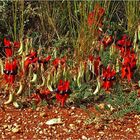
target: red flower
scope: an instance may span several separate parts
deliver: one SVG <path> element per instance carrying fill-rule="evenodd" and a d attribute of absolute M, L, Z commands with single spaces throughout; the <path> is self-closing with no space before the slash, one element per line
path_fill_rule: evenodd
<path fill-rule="evenodd" d="M 93 63 L 94 67 L 94 73 L 97 77 L 98 76 L 100 67 L 101 59 L 99 56 L 95 57 L 91 55 L 89 56 L 89 60 Z"/>
<path fill-rule="evenodd" d="M 100 5 L 98 4 L 96 4 L 93 11 L 89 13 L 87 22 L 90 27 L 94 24 L 94 25 L 98 25 L 96 24 L 100 25 L 102 21 L 101 19 L 105 12 L 104 8 L 100 7 Z"/>
<path fill-rule="evenodd" d="M 56 98 L 58 102 L 60 102 L 62 107 L 64 107 L 66 101 L 69 96 L 68 94 L 64 94 L 62 95 L 58 93 L 56 93 Z"/>
<path fill-rule="evenodd" d="M 45 96 L 50 94 L 52 92 L 48 89 L 44 89 L 46 90 L 41 90 L 40 93 L 41 95 L 45 95 Z"/>
<path fill-rule="evenodd" d="M 36 51 L 32 51 L 29 55 L 29 57 L 33 59 L 33 58 L 37 57 L 37 52 Z"/>
<path fill-rule="evenodd" d="M 64 58 L 61 58 L 60 62 L 62 66 L 63 65 L 66 63 L 66 57 L 62 57 Z"/>
<path fill-rule="evenodd" d="M 7 83 L 10 81 L 8 80 L 9 78 L 10 66 L 10 64 L 8 60 L 6 60 L 5 63 L 4 76 L 5 79 Z"/>
<path fill-rule="evenodd" d="M 24 63 L 24 71 L 27 71 L 29 67 L 29 64 L 31 64 L 31 62 L 29 58 L 27 58 Z"/>
<path fill-rule="evenodd" d="M 50 54 L 49 56 L 45 58 L 45 62 L 48 62 L 51 58 Z"/>
<path fill-rule="evenodd" d="M 12 52 L 11 43 L 9 39 L 8 41 L 5 37 L 4 39 L 4 45 L 6 57 L 11 57 L 12 56 Z"/>
<path fill-rule="evenodd" d="M 125 77 L 129 80 L 127 81 L 130 81 L 132 79 L 134 71 L 136 67 L 136 56 L 134 52 L 132 51 L 133 52 L 129 52 L 127 55 L 123 56 L 122 69 L 121 71 L 122 75 L 121 76 L 123 80 Z"/>
<path fill-rule="evenodd" d="M 88 59 L 91 61 L 95 60 L 94 59 L 94 56 L 90 55 Z"/>
<path fill-rule="evenodd" d="M 62 58 L 56 58 L 53 62 L 54 67 L 57 68 L 58 68 L 58 65 L 64 66 L 64 65 L 66 62 L 66 58 L 64 57 Z"/>
<path fill-rule="evenodd" d="M 132 45 L 132 43 L 128 37 L 127 35 L 123 35 L 123 37 L 119 40 L 118 40 L 116 44 L 118 45 L 116 47 L 120 50 L 122 58 L 125 54 L 126 54 L 130 53 L 130 49 Z"/>
<path fill-rule="evenodd" d="M 13 84 L 15 80 L 15 76 L 17 73 L 17 68 L 18 70 L 17 64 L 17 60 L 15 59 L 10 62 L 9 60 L 6 60 L 4 73 L 5 73 L 4 77 L 5 77 L 6 82 L 10 84 Z"/>
<path fill-rule="evenodd" d="M 66 101 L 69 96 L 70 92 L 71 93 L 70 89 L 70 85 L 69 81 L 66 81 L 60 80 L 58 86 L 57 87 L 56 94 L 56 98 L 58 102 L 60 102 L 62 107 L 63 107 Z"/>
<path fill-rule="evenodd" d="M 41 102 L 41 98 L 39 94 L 37 93 L 33 93 L 31 97 L 30 97 L 35 103 L 36 104 L 40 103 Z"/>
<path fill-rule="evenodd" d="M 38 63 L 43 63 L 44 64 L 48 63 L 48 62 L 51 58 L 50 54 L 49 56 L 44 59 L 40 59 L 39 58 Z"/>
<path fill-rule="evenodd" d="M 57 68 L 61 61 L 60 58 L 56 58 L 53 62 L 54 67 Z"/>
<path fill-rule="evenodd" d="M 9 39 L 8 41 L 5 37 L 4 39 L 4 44 L 6 47 L 10 47 L 11 43 Z"/>
<path fill-rule="evenodd" d="M 103 85 L 102 85 L 105 90 L 109 90 L 109 87 L 110 89 L 113 84 L 113 80 L 114 82 L 116 73 L 114 69 L 110 69 L 112 68 L 108 65 L 108 67 L 103 69 L 102 80 L 103 81 Z"/>
<path fill-rule="evenodd" d="M 28 70 L 30 64 L 35 63 L 38 61 L 37 52 L 34 51 L 30 53 L 27 58 L 24 62 L 24 72 Z"/>
<path fill-rule="evenodd" d="M 17 48 L 21 47 L 20 46 L 20 42 L 19 41 L 15 41 L 14 43 L 14 47 Z"/>
<path fill-rule="evenodd" d="M 94 22 L 94 12 L 90 12 L 88 16 L 88 21 L 87 21 L 89 26 L 92 26 Z"/>
<path fill-rule="evenodd" d="M 99 12 L 98 12 L 101 17 L 105 14 L 105 9 L 101 7 L 99 8 Z"/>

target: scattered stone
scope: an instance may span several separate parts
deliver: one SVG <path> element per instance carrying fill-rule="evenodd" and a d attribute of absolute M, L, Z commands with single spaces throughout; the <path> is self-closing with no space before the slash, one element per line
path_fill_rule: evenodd
<path fill-rule="evenodd" d="M 42 117 L 46 117 L 47 116 L 46 112 L 41 112 L 40 115 Z"/>
<path fill-rule="evenodd" d="M 11 116 L 8 116 L 6 120 L 7 122 L 11 122 L 12 118 Z"/>
<path fill-rule="evenodd" d="M 71 114 L 71 116 L 75 114 L 73 111 Z"/>
<path fill-rule="evenodd" d="M 76 120 L 76 121 L 79 125 L 82 121 L 80 120 Z"/>
<path fill-rule="evenodd" d="M 34 115 L 34 118 L 37 118 L 37 115 Z"/>
<path fill-rule="evenodd" d="M 87 137 L 83 135 L 82 138 L 83 140 L 87 140 L 88 138 Z"/>
<path fill-rule="evenodd" d="M 132 128 L 128 128 L 124 131 L 128 132 L 132 132 L 133 134 L 133 129 Z"/>
<path fill-rule="evenodd" d="M 98 125 L 98 122 L 95 126 L 95 129 L 98 130 L 103 130 L 104 129 L 104 125 L 99 123 Z"/>
<path fill-rule="evenodd" d="M 103 131 L 100 131 L 99 133 L 102 137 L 105 133 Z"/>
<path fill-rule="evenodd" d="M 70 137 L 65 140 L 72 140 L 72 138 Z"/>
<path fill-rule="evenodd" d="M 13 127 L 12 130 L 13 133 L 17 133 L 21 130 L 19 128 Z"/>
<path fill-rule="evenodd" d="M 37 106 L 36 111 L 39 111 L 40 109 L 40 107 L 38 107 Z"/>
<path fill-rule="evenodd" d="M 13 136 L 10 138 L 15 139 L 16 139 L 16 136 Z"/>
<path fill-rule="evenodd" d="M 140 118 L 140 115 L 136 115 L 133 117 L 137 118 Z"/>
<path fill-rule="evenodd" d="M 63 123 L 61 119 L 62 118 L 54 118 L 49 120 L 45 123 L 48 125 L 52 125 L 61 124 Z"/>
<path fill-rule="evenodd" d="M 70 131 L 66 128 L 62 129 L 67 133 Z"/>
<path fill-rule="evenodd" d="M 8 125 L 8 131 L 10 131 L 12 127 L 12 125 Z"/>
<path fill-rule="evenodd" d="M 56 115 L 58 112 L 56 109 L 55 111 Z"/>
<path fill-rule="evenodd" d="M 2 140 L 3 139 L 6 139 L 6 136 L 5 135 L 1 135 Z"/>
<path fill-rule="evenodd" d="M 76 128 L 75 124 L 70 124 L 69 127 L 70 129 L 75 130 L 76 130 Z"/>
<path fill-rule="evenodd" d="M 43 122 L 41 122 L 37 125 L 40 126 L 44 125 L 43 124 Z"/>
<path fill-rule="evenodd" d="M 42 136 L 43 132 L 42 130 L 38 132 L 40 133 L 38 134 L 41 134 Z"/>
<path fill-rule="evenodd" d="M 4 124 L 3 127 L 4 129 L 8 128 L 8 124 Z"/>
<path fill-rule="evenodd" d="M 73 110 L 76 108 L 74 106 L 70 108 Z"/>

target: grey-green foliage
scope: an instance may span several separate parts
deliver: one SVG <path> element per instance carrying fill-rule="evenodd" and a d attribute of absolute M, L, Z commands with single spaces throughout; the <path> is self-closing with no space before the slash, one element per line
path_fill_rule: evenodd
<path fill-rule="evenodd" d="M 114 109 L 114 110 L 111 114 L 110 118 L 113 119 L 115 119 L 123 116 L 133 111 L 138 112 L 140 112 L 140 101 L 137 96 L 137 93 L 135 92 L 126 93 L 122 92 L 117 92 L 119 93 L 114 93 L 114 95 L 112 95 L 113 93 L 111 95 L 107 95 L 105 101 L 106 104 L 110 104 Z"/>

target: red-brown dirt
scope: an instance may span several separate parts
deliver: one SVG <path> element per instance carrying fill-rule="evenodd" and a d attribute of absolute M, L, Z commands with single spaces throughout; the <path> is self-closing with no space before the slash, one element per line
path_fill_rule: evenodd
<path fill-rule="evenodd" d="M 60 140 L 64 139 L 69 140 L 77 139 L 90 140 L 96 139 L 101 140 L 101 139 L 120 140 L 132 140 L 140 139 L 140 115 L 136 114 L 129 114 L 120 119 L 116 120 L 109 121 L 106 123 L 102 123 L 98 117 L 97 116 L 94 120 L 93 118 L 93 123 L 88 124 L 89 120 L 89 114 L 88 114 L 82 109 L 74 106 L 66 108 L 63 108 L 55 106 L 50 106 L 52 107 L 37 107 L 35 111 L 29 108 L 23 109 L 15 109 L 12 107 L 5 107 L 5 109 L 0 108 L 0 139 L 11 139 L 15 140 L 16 139 L 20 140 L 20 139 L 24 140 L 31 139 L 47 139 L 45 140 L 53 139 L 57 140 L 56 139 Z M 53 119 L 54 118 L 61 118 L 61 123 L 59 124 L 51 125 L 47 125 L 46 123 L 49 119 Z M 88 107 L 89 110 L 91 114 L 97 114 L 94 108 L 92 107 Z"/>

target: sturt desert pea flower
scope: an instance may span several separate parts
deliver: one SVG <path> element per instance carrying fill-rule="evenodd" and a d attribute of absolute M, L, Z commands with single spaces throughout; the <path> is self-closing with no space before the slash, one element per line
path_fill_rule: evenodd
<path fill-rule="evenodd" d="M 30 64 L 35 63 L 38 61 L 37 53 L 38 52 L 34 51 L 30 53 L 27 57 L 24 63 L 24 72 L 28 71 L 29 67 Z"/>
<path fill-rule="evenodd" d="M 49 100 L 48 95 L 51 95 L 52 92 L 50 90 L 46 89 L 42 90 L 43 89 L 36 89 L 34 93 L 33 92 L 30 98 L 30 99 L 34 101 L 36 105 L 37 104 L 40 103 L 43 99 L 48 100 Z"/>
<path fill-rule="evenodd" d="M 40 91 L 38 88 L 37 91 L 36 89 L 34 93 L 32 93 L 32 95 L 30 96 L 30 100 L 33 100 L 36 105 L 41 102 Z"/>
<path fill-rule="evenodd" d="M 121 74 L 121 78 L 124 79 L 126 77 L 129 82 L 131 79 L 132 79 L 134 71 L 136 68 L 136 56 L 134 52 L 132 50 L 132 52 L 128 54 L 123 57 L 122 67 Z"/>
<path fill-rule="evenodd" d="M 48 101 L 49 100 L 51 99 L 51 96 L 53 92 L 52 92 L 48 89 L 44 89 L 40 90 L 40 96 L 42 100 L 44 99 Z"/>
<path fill-rule="evenodd" d="M 96 4 L 93 11 L 89 13 L 87 22 L 90 27 L 93 25 L 98 25 L 96 24 L 101 25 L 102 25 L 101 22 L 102 22 L 101 19 L 105 12 L 104 8 L 103 8 L 98 4 Z"/>
<path fill-rule="evenodd" d="M 50 54 L 48 57 L 40 59 L 38 59 L 38 63 L 40 63 L 47 64 L 51 58 Z"/>
<path fill-rule="evenodd" d="M 56 58 L 53 62 L 53 66 L 56 68 L 57 68 L 61 61 L 61 59 L 60 58 Z"/>
<path fill-rule="evenodd" d="M 130 52 L 130 48 L 132 47 L 132 43 L 130 39 L 129 39 L 127 35 L 123 35 L 121 39 L 116 42 L 117 47 L 116 45 L 116 47 L 120 50 L 121 54 L 121 56 L 123 56 L 128 53 Z"/>
<path fill-rule="evenodd" d="M 69 96 L 69 95 L 71 92 L 70 88 L 70 84 L 69 81 L 66 81 L 60 80 L 56 90 L 55 93 L 56 91 L 56 100 L 61 103 L 61 106 L 64 107 L 66 101 Z"/>
<path fill-rule="evenodd" d="M 20 42 L 18 41 L 14 41 L 14 43 L 13 44 L 15 48 L 20 48 Z"/>
<path fill-rule="evenodd" d="M 98 77 L 100 70 L 101 62 L 101 58 L 99 56 L 95 57 L 91 55 L 89 57 L 89 61 L 90 61 L 92 65 L 93 63 L 93 68 L 94 66 L 93 71 L 96 77 L 97 75 Z"/>
<path fill-rule="evenodd" d="M 114 69 L 111 69 L 110 65 L 108 65 L 107 68 L 103 68 L 102 79 L 103 83 L 102 86 L 105 90 L 109 90 L 112 86 L 115 79 L 115 77 L 116 73 Z"/>
<path fill-rule="evenodd" d="M 7 83 L 10 81 L 7 79 L 9 79 L 10 69 L 10 63 L 8 59 L 6 59 L 5 62 L 4 73 L 4 77 Z"/>
<path fill-rule="evenodd" d="M 18 68 L 17 63 L 19 62 L 15 59 L 13 59 L 10 65 L 10 71 L 9 80 L 10 84 L 13 84 L 15 80 L 15 76 L 17 75 Z"/>
<path fill-rule="evenodd" d="M 14 60 L 6 60 L 5 65 L 4 73 L 5 75 L 4 76 L 7 83 L 12 84 L 14 83 L 16 74 L 17 74 L 18 67 L 17 64 L 18 63 L 16 59 L 12 59 Z"/>
<path fill-rule="evenodd" d="M 66 62 L 66 58 L 64 57 L 62 58 L 56 58 L 53 62 L 53 66 L 57 69 L 59 65 L 60 67 L 60 64 L 63 68 Z"/>
<path fill-rule="evenodd" d="M 12 49 L 10 40 L 7 40 L 5 37 L 4 40 L 4 48 L 6 57 L 11 57 L 12 55 Z"/>

